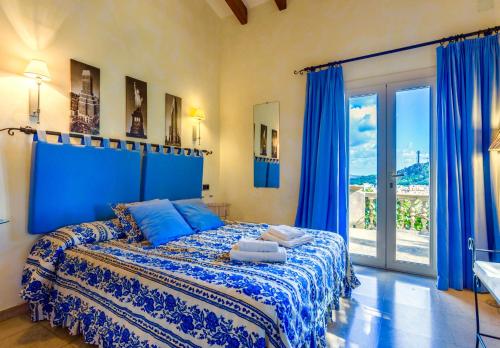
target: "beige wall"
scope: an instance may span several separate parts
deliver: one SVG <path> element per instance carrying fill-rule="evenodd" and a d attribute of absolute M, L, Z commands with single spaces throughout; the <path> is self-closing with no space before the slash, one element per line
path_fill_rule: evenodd
<path fill-rule="evenodd" d="M 294 218 L 297 201 L 300 169 L 305 77 L 292 75 L 293 70 L 305 66 L 495 25 L 500 17 L 500 0 L 496 0 L 494 9 L 477 12 L 476 1 L 468 0 L 356 0 L 289 0 L 289 8 L 280 14 L 272 1 L 251 10 L 249 24 L 242 27 L 233 17 L 219 20 L 203 0 L 0 0 L 0 127 L 28 124 L 28 92 L 31 82 L 21 75 L 29 59 L 40 58 L 47 61 L 53 80 L 42 86 L 42 116 L 40 128 L 67 131 L 69 126 L 69 58 L 77 59 L 101 68 L 101 135 L 123 138 L 125 126 L 124 76 L 128 75 L 148 82 L 148 142 L 163 141 L 164 92 L 183 97 L 183 145 L 191 146 L 191 122 L 186 115 L 190 106 L 200 106 L 206 111 L 207 120 L 202 123 L 202 147 L 215 150 L 205 163 L 205 182 L 210 183 L 214 200 L 231 202 L 232 217 L 246 220 L 291 223 Z M 20 303 L 18 294 L 21 270 L 34 237 L 27 235 L 26 228 L 30 140 L 25 136 L 9 137 L 3 132 L 0 136 L 0 217 L 9 217 L 11 222 L 0 227 L 0 311 Z M 276 100 L 280 102 L 280 137 L 281 187 L 277 189 L 253 189 L 253 152 L 252 109 L 254 104 Z M 352 80 L 434 66 L 434 50 L 430 48 L 345 65 L 345 79 Z"/>
<path fill-rule="evenodd" d="M 221 179 L 224 199 L 231 204 L 231 218 L 251 221 L 264 221 L 272 223 L 293 223 L 295 216 L 300 178 L 301 143 L 306 77 L 293 75 L 293 71 L 302 67 L 379 51 L 498 25 L 500 16 L 500 0 L 493 0 L 494 9 L 478 9 L 478 1 L 465 0 L 289 0 L 288 9 L 282 12 L 278 11 L 273 1 L 252 9 L 249 14 L 249 24 L 241 27 L 234 18 L 225 19 L 222 31 L 221 79 Z M 280 101 L 280 143 L 281 187 L 277 189 L 253 188 L 252 151 L 252 105 L 267 101 Z M 435 48 L 431 47 L 344 65 L 344 77 L 347 81 L 435 66 Z"/>
<path fill-rule="evenodd" d="M 40 58 L 46 61 L 52 75 L 52 81 L 42 86 L 42 111 L 40 128 L 69 131 L 69 59 L 73 58 L 101 68 L 101 135 L 124 138 L 125 129 L 125 74 L 148 82 L 148 142 L 162 143 L 164 137 L 164 94 L 168 92 L 183 98 L 183 119 L 182 140 L 184 146 L 192 146 L 192 121 L 187 118 L 188 107 L 199 106 L 205 110 L 207 118 L 202 125 L 202 147 L 215 151 L 205 162 L 205 182 L 211 184 L 212 194 L 217 195 L 219 171 L 219 84 L 220 20 L 205 2 L 200 0 L 70 0 L 1 0 L 0 8 L 0 128 L 28 124 L 28 89 L 31 82 L 21 74 L 30 59 Z M 26 233 L 26 223 L 30 140 L 24 134 L 9 138 L 5 132 L 0 134 L 0 217 L 8 217 L 12 222 L 0 226 L 0 310 L 11 307 L 21 302 L 18 294 L 22 268 L 34 238 Z"/>

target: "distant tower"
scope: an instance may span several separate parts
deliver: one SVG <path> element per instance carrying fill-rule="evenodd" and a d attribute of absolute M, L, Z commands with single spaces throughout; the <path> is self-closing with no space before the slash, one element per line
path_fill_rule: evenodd
<path fill-rule="evenodd" d="M 418 149 L 417 154 L 417 164 L 420 164 L 420 152 Z"/>

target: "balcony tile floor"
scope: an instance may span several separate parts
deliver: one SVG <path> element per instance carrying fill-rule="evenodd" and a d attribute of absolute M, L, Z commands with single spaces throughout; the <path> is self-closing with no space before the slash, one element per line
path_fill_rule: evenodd
<path fill-rule="evenodd" d="M 426 348 L 431 347 L 442 348 L 465 348 L 474 347 L 474 334 L 475 330 L 472 291 L 455 291 L 441 292 L 436 290 L 432 279 L 363 267 L 354 266 L 362 285 L 354 291 L 352 299 L 341 301 L 341 308 L 334 316 L 334 321 L 329 326 L 327 334 L 329 347 L 357 347 L 362 348 L 379 347 Z M 62 328 L 51 328 L 47 322 L 32 323 L 26 314 L 0 322 L 0 347 L 11 348 L 29 347 L 74 348 L 91 346 L 84 344 L 80 336 L 71 336 Z M 500 309 L 489 295 L 480 295 L 480 308 L 484 332 L 500 333 Z M 489 341 L 489 348 L 500 348 L 500 342 Z"/>
<path fill-rule="evenodd" d="M 396 251 L 396 256 L 397 260 L 416 263 L 425 264 L 429 264 L 429 248 L 430 244 L 429 239 L 429 234 L 411 230 L 398 229 L 396 233 L 396 242 L 397 246 Z M 363 229 L 359 228 L 349 228 L 349 235 L 350 241 L 349 250 L 351 253 L 371 256 L 376 256 L 376 230 Z"/>

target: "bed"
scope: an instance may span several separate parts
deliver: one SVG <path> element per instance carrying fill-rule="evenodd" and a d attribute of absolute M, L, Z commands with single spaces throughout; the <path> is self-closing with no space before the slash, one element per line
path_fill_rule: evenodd
<path fill-rule="evenodd" d="M 132 143 L 102 138 L 97 144 L 87 136 L 79 146 L 70 141 L 70 136 L 63 134 L 54 142 L 49 142 L 44 131 L 37 131 L 33 141 L 28 232 L 41 235 L 31 250 L 23 273 L 21 297 L 29 303 L 33 321 L 48 320 L 52 326 L 65 327 L 74 335 L 82 334 L 86 342 L 104 347 L 312 347 L 326 346 L 326 326 L 332 310 L 338 308 L 340 296 L 349 296 L 352 289 L 359 283 L 352 270 L 345 243 L 341 237 L 331 232 L 308 230 L 314 237 L 314 242 L 289 250 L 286 264 L 231 262 L 228 256 L 229 249 L 242 237 L 258 237 L 268 226 L 263 224 L 229 223 L 216 230 L 210 230 L 183 237 L 154 248 L 148 241 L 132 242 L 126 238 L 127 229 L 115 218 L 113 204 L 161 199 L 176 200 L 202 198 L 203 158 L 199 151 L 183 149 L 178 151 L 157 145 Z"/>
<path fill-rule="evenodd" d="M 352 269 L 345 243 L 336 233 L 314 230 L 306 230 L 314 236 L 314 242 L 289 250 L 286 264 L 254 263 L 242 263 L 229 260 L 228 253 L 232 245 L 242 237 L 258 237 L 268 226 L 264 224 L 229 223 L 218 229 L 190 235 L 156 248 L 147 242 L 127 243 L 119 231 L 116 219 L 101 222 L 85 223 L 62 228 L 41 237 L 32 248 L 23 273 L 21 297 L 29 303 L 33 321 L 49 320 L 52 326 L 66 327 L 72 335 L 82 334 L 86 342 L 104 347 L 309 347 L 326 346 L 326 327 L 333 310 L 338 308 L 340 296 L 348 296 L 359 283 Z"/>

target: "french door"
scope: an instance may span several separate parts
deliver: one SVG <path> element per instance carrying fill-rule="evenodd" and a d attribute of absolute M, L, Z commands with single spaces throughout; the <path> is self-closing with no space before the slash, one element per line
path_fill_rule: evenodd
<path fill-rule="evenodd" d="M 433 229 L 432 209 L 434 196 L 432 143 L 433 135 L 432 120 L 434 116 L 434 79 L 420 79 L 355 89 L 348 91 L 346 100 L 349 123 L 349 249 L 355 263 L 431 276 L 435 274 L 435 243 Z"/>

